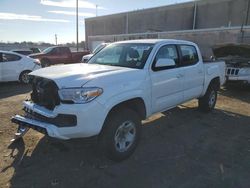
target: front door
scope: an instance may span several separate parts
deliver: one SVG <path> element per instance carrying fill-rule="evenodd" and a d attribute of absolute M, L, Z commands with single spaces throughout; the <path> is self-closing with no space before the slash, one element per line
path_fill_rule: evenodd
<path fill-rule="evenodd" d="M 178 67 L 179 61 L 179 57 L 177 51 L 177 47 L 174 45 L 165 45 L 161 47 L 160 47 L 154 59 L 154 62 L 152 66 L 151 76 L 152 86 L 152 105 L 153 113 L 166 110 L 179 104 L 183 101 L 183 74 L 182 69 Z M 158 59 L 162 59 L 167 58 L 169 58 L 174 60 L 176 65 L 175 66 L 167 67 L 156 68 L 155 65 Z"/>

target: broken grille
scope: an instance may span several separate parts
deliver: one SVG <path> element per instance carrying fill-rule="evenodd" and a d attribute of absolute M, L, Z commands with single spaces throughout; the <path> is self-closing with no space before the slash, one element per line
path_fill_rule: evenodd
<path fill-rule="evenodd" d="M 227 68 L 226 71 L 226 75 L 229 76 L 237 76 L 239 72 L 240 69 L 236 68 Z"/>

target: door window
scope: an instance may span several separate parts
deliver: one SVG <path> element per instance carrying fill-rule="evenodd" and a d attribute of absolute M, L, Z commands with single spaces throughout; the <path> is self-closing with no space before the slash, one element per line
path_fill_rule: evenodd
<path fill-rule="evenodd" d="M 195 47 L 190 45 L 182 45 L 181 44 L 180 49 L 182 56 L 182 66 L 187 66 L 196 64 L 199 60 L 197 51 Z"/>
<path fill-rule="evenodd" d="M 60 53 L 60 49 L 58 48 L 54 48 L 51 52 L 52 55 L 59 55 Z"/>
<path fill-rule="evenodd" d="M 0 53 L 0 63 L 3 62 L 2 53 Z"/>
<path fill-rule="evenodd" d="M 178 53 L 175 45 L 168 45 L 161 47 L 158 51 L 155 57 L 155 58 L 152 68 L 155 71 L 163 70 L 167 69 L 174 68 L 178 65 L 179 62 Z M 176 65 L 172 67 L 173 66 L 169 67 L 161 67 L 159 68 L 155 67 L 156 62 L 160 59 L 166 59 L 164 58 L 173 59 Z"/>
<path fill-rule="evenodd" d="M 60 49 L 62 55 L 66 55 L 69 54 L 69 49 L 68 48 L 64 48 L 64 47 Z"/>
<path fill-rule="evenodd" d="M 3 62 L 17 61 L 21 59 L 21 57 L 17 55 L 13 54 L 3 53 L 2 54 L 0 58 L 0 61 Z"/>

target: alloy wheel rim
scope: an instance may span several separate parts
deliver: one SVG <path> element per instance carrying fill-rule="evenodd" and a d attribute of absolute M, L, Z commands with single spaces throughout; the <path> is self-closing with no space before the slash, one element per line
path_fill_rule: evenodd
<path fill-rule="evenodd" d="M 28 81 L 28 73 L 24 73 L 22 76 L 22 79 L 23 83 L 28 83 L 29 79 Z"/>
<path fill-rule="evenodd" d="M 215 102 L 216 96 L 214 91 L 212 91 L 210 95 L 209 102 L 209 107 L 212 108 L 213 107 Z"/>
<path fill-rule="evenodd" d="M 115 147 L 117 151 L 122 152 L 127 151 L 131 146 L 134 142 L 136 135 L 136 129 L 135 124 L 131 121 L 125 121 L 120 125 L 116 131 L 115 136 Z"/>

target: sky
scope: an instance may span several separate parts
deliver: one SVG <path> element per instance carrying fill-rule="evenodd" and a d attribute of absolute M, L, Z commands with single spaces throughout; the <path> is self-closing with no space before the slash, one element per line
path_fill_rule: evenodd
<path fill-rule="evenodd" d="M 17 42 L 26 41 L 55 43 L 55 34 L 57 35 L 58 43 L 60 44 L 70 42 L 76 42 L 76 19 L 75 15 L 76 9 L 76 0 L 0 0 L 0 42 Z M 79 6 L 79 41 L 85 40 L 85 30 L 84 19 L 91 17 L 99 16 L 148 8 L 191 1 L 192 0 L 78 0 Z"/>

